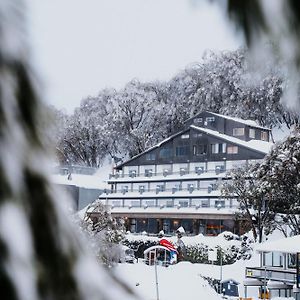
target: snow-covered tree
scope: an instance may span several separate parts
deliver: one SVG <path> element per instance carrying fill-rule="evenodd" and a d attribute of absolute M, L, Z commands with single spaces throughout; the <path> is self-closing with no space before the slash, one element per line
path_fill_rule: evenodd
<path fill-rule="evenodd" d="M 110 212 L 104 204 L 101 201 L 97 200 L 91 204 L 87 207 L 85 215 L 81 225 L 81 227 L 88 235 L 90 239 L 93 246 L 92 247 L 96 255 L 102 262 L 108 266 L 112 265 L 119 262 L 121 258 L 121 252 L 122 248 L 120 242 L 124 239 L 125 229 L 124 224 L 122 219 L 118 220 L 112 217 Z"/>
<path fill-rule="evenodd" d="M 48 299 L 52 300 L 79 299 L 132 299 L 136 297 L 121 281 L 101 267 L 97 265 L 96 260 L 88 254 L 84 245 L 76 236 L 60 202 L 64 202 L 63 196 L 55 191 L 48 178 L 46 167 L 46 149 L 40 127 L 40 117 L 44 115 L 40 104 L 37 83 L 30 67 L 29 48 L 26 41 L 26 21 L 24 15 L 25 8 L 23 2 L 18 0 L 5 0 L 0 2 L 0 145 L 0 175 L 1 179 L 0 198 L 0 291 L 1 299 L 24 300 Z"/>
<path fill-rule="evenodd" d="M 270 209 L 271 203 L 270 198 L 260 190 L 260 183 L 257 172 L 259 165 L 252 165 L 250 166 L 246 166 L 233 170 L 228 176 L 229 180 L 223 184 L 222 193 L 225 197 L 237 197 L 237 201 L 239 202 L 239 211 L 237 214 L 237 218 L 241 221 L 246 220 L 252 230 L 255 241 L 262 242 L 263 234 L 268 233 L 274 229 L 274 225 L 275 213 Z"/>
<path fill-rule="evenodd" d="M 280 215 L 279 221 L 279 225 L 283 224 L 288 225 L 293 232 L 300 235 L 300 137 L 299 128 L 296 128 L 290 136 L 282 142 L 277 144 L 266 157 L 259 168 L 258 173 L 261 193 L 265 194 L 268 198 L 272 198 L 271 207 L 272 211 Z"/>

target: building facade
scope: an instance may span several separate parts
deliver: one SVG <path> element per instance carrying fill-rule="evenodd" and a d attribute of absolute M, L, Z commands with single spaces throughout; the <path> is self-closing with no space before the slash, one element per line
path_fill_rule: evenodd
<path fill-rule="evenodd" d="M 260 265 L 255 267 L 246 267 L 244 286 L 245 288 L 245 297 L 247 297 L 248 289 L 254 287 L 259 290 L 257 294 L 261 294 L 261 291 L 266 291 L 270 299 L 277 297 L 292 297 L 297 300 L 300 300 L 300 269 L 299 265 L 300 261 L 300 235 L 290 237 L 268 242 L 263 243 L 257 246 L 256 249 L 260 256 Z"/>
<path fill-rule="evenodd" d="M 153 147 L 125 162 L 116 166 L 114 174 L 110 175 L 108 182 L 112 188 L 99 196 L 110 208 L 113 216 L 125 218 L 127 230 L 134 232 L 141 232 L 156 233 L 163 229 L 165 233 L 172 233 L 182 225 L 188 234 L 197 234 L 214 235 L 227 230 L 234 231 L 238 230 L 237 225 L 234 220 L 237 204 L 237 199 L 224 199 L 221 194 L 220 187 L 224 181 L 229 179 L 227 172 L 244 164 L 255 163 L 262 160 L 272 145 L 270 141 L 270 130 L 259 126 L 255 122 L 221 115 L 210 112 L 203 112 L 185 122 L 185 128 L 181 131 L 176 133 Z"/>

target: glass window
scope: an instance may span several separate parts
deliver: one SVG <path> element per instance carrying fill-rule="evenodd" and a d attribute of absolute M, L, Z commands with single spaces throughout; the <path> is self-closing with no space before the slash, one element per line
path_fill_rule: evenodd
<path fill-rule="evenodd" d="M 193 155 L 195 156 L 204 155 L 202 154 L 207 154 L 207 145 L 200 144 L 202 145 L 193 145 Z"/>
<path fill-rule="evenodd" d="M 211 151 L 214 155 L 215 154 L 219 153 L 219 144 L 211 144 Z"/>
<path fill-rule="evenodd" d="M 206 117 L 206 122 L 214 122 L 215 121 L 215 117 Z"/>
<path fill-rule="evenodd" d="M 237 154 L 238 152 L 238 147 L 236 146 L 228 146 L 227 149 L 227 153 L 230 154 Z"/>
<path fill-rule="evenodd" d="M 187 145 L 183 146 L 180 146 L 176 147 L 176 153 L 175 151 L 176 156 L 187 156 L 189 153 L 189 146 Z"/>
<path fill-rule="evenodd" d="M 296 268 L 296 254 L 288 254 L 288 268 Z"/>
<path fill-rule="evenodd" d="M 222 151 L 220 152 L 225 153 L 226 153 L 226 143 L 222 143 Z"/>
<path fill-rule="evenodd" d="M 170 158 L 172 155 L 172 149 L 170 148 L 162 148 L 159 153 L 159 157 L 162 158 Z"/>
<path fill-rule="evenodd" d="M 266 141 L 268 140 L 268 133 L 264 131 L 262 131 L 261 134 L 261 140 Z"/>
<path fill-rule="evenodd" d="M 155 160 L 155 153 L 151 152 L 153 153 L 147 153 L 146 156 L 146 160 L 149 161 Z"/>
<path fill-rule="evenodd" d="M 194 118 L 193 123 L 197 125 L 202 123 L 203 119 L 201 118 Z"/>
<path fill-rule="evenodd" d="M 189 134 L 183 134 L 182 136 L 181 134 L 181 139 L 188 139 L 189 138 Z"/>
<path fill-rule="evenodd" d="M 243 136 L 244 134 L 244 128 L 233 128 L 233 136 Z"/>
<path fill-rule="evenodd" d="M 250 128 L 249 131 L 249 137 L 251 138 L 255 138 L 255 129 Z"/>
<path fill-rule="evenodd" d="M 275 267 L 282 267 L 283 265 L 283 258 L 281 254 L 282 253 L 274 252 L 273 255 L 273 264 L 271 264 Z"/>

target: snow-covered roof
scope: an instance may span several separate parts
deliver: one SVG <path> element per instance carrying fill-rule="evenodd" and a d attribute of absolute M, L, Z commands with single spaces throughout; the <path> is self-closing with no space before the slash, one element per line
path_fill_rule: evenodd
<path fill-rule="evenodd" d="M 234 137 L 223 134 L 213 130 L 193 125 L 189 126 L 196 130 L 206 133 L 215 137 L 220 138 L 229 142 L 254 150 L 265 154 L 269 153 L 269 152 L 274 144 L 272 142 L 268 142 L 260 140 L 256 140 L 244 141 Z"/>
<path fill-rule="evenodd" d="M 295 253 L 300 252 L 300 234 L 296 236 L 290 237 L 263 243 L 259 245 L 254 249 L 259 252 L 274 252 L 291 253 Z"/>
<path fill-rule="evenodd" d="M 93 175 L 71 174 L 71 180 L 68 180 L 68 176 L 66 175 L 53 174 L 51 177 L 52 182 L 57 184 L 72 185 L 85 188 L 92 189 L 102 189 L 109 188 L 108 184 L 102 180 L 104 179 L 99 176 L 95 175 Z"/>
<path fill-rule="evenodd" d="M 253 120 L 247 120 L 235 117 L 232 117 L 215 113 L 213 112 L 208 112 L 210 113 L 216 116 L 217 116 L 230 120 L 242 123 L 246 125 L 248 125 L 252 127 L 258 128 L 270 131 L 270 129 L 265 127 L 263 127 L 259 125 Z"/>

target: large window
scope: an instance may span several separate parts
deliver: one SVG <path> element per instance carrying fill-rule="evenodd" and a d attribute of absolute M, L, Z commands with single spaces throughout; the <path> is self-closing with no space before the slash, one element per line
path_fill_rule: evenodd
<path fill-rule="evenodd" d="M 187 156 L 189 153 L 189 146 L 187 145 L 183 145 L 185 146 L 177 146 L 176 149 L 176 153 L 175 151 L 176 156 Z"/>
<path fill-rule="evenodd" d="M 207 145 L 202 144 L 200 145 L 193 145 L 193 155 L 196 156 L 207 154 Z"/>
<path fill-rule="evenodd" d="M 244 128 L 233 128 L 233 136 L 243 136 L 244 134 Z"/>
<path fill-rule="evenodd" d="M 227 153 L 230 154 L 237 154 L 238 152 L 238 147 L 236 146 L 228 146 L 227 149 Z"/>
<path fill-rule="evenodd" d="M 172 157 L 172 149 L 170 148 L 162 148 L 159 153 L 159 157 L 162 158 L 168 158 Z"/>

